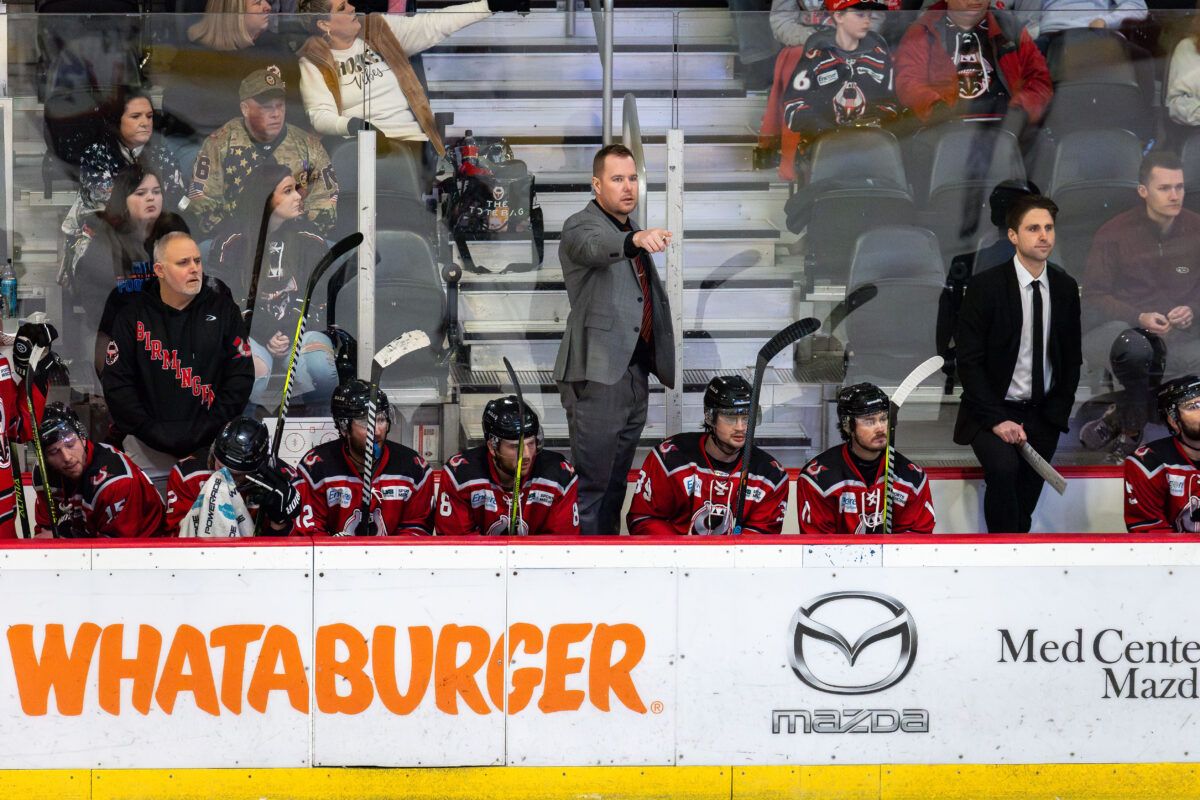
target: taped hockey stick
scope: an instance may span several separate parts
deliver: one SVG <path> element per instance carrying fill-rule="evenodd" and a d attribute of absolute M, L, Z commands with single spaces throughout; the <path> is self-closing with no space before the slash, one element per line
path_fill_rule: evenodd
<path fill-rule="evenodd" d="M 891 535 L 893 527 L 893 504 L 892 489 L 895 479 L 893 454 L 897 419 L 900 409 L 911 394 L 919 385 L 942 368 L 944 361 L 941 356 L 933 356 L 915 367 L 895 390 L 890 401 L 888 417 L 888 436 L 885 451 L 885 479 L 883 503 L 883 532 Z"/>
<path fill-rule="evenodd" d="M 368 532 L 371 518 L 371 505 L 373 498 L 373 482 L 376 463 L 376 426 L 379 384 L 383 371 L 403 357 L 429 346 L 430 342 L 427 332 L 420 330 L 412 330 L 398 337 L 376 353 L 372 361 L 370 387 L 368 400 L 366 445 L 364 450 L 362 475 L 363 485 L 360 528 L 356 531 L 356 535 L 364 535 Z"/>
<path fill-rule="evenodd" d="M 57 515 L 45 459 L 40 440 L 40 430 L 34 407 L 31 388 L 37 366 L 47 348 L 34 347 L 30 354 L 26 380 L 30 382 L 26 384 L 25 390 L 27 409 L 30 419 L 32 437 L 38 467 L 42 477 L 44 493 L 52 529 L 57 527 Z M 36 324 L 48 322 L 50 318 L 41 311 L 31 314 L 25 322 Z M 24 491 L 19 481 L 16 490 Z"/>
<path fill-rule="evenodd" d="M 1020 454 L 1031 467 L 1057 492 L 1061 495 L 1065 494 L 1067 483 L 1066 479 L 1036 452 L 1027 441 L 1017 446 Z"/>
<path fill-rule="evenodd" d="M 773 336 L 758 352 L 752 388 L 750 414 L 747 425 L 746 439 L 742 451 L 738 495 L 732 530 L 735 535 L 741 534 L 743 526 L 743 517 L 749 466 L 753 445 L 761 386 L 765 371 L 770 361 L 786 347 L 805 337 L 812 335 L 821 327 L 820 321 L 811 317 L 794 322 Z"/>
<path fill-rule="evenodd" d="M 306 317 L 316 285 L 323 275 L 331 266 L 360 245 L 364 238 L 362 233 L 356 232 L 347 236 L 335 244 L 314 267 L 307 281 L 291 346 L 278 416 L 271 449 L 272 454 L 278 456 L 288 411 L 292 382 L 300 348 L 306 325 Z"/>
<path fill-rule="evenodd" d="M 864 284 L 856 289 L 834 307 L 821 327 L 827 334 L 832 335 L 850 313 L 877 296 L 878 288 L 872 284 Z"/>
<path fill-rule="evenodd" d="M 23 539 L 30 539 L 31 535 L 28 518 L 26 513 L 23 489 L 22 475 L 16 448 L 10 443 L 10 466 L 14 482 L 15 511 L 20 523 L 19 530 Z"/>
<path fill-rule="evenodd" d="M 508 359 L 504 357 L 503 362 L 514 388 L 518 401 L 518 412 L 519 428 L 517 461 L 513 487 L 513 499 L 510 511 L 509 536 L 518 535 L 521 516 L 520 511 L 520 488 L 523 470 L 524 434 L 524 405 L 522 391 L 514 370 Z"/>
<path fill-rule="evenodd" d="M 256 246 L 254 263 L 243 318 L 245 326 L 246 336 L 249 337 L 252 330 L 251 326 L 257 300 L 258 287 L 269 222 L 272 211 L 269 195 L 264 204 Z"/>

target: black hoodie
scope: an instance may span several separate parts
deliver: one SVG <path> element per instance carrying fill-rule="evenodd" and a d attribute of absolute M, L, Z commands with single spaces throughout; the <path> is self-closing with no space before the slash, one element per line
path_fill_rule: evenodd
<path fill-rule="evenodd" d="M 182 458 L 209 444 L 223 425 L 246 408 L 255 373 L 240 311 L 233 301 L 206 285 L 185 309 L 179 311 L 162 302 L 157 278 L 147 280 L 143 289 L 116 317 L 102 375 L 105 397 L 118 430 L 136 437 L 150 447 Z"/>

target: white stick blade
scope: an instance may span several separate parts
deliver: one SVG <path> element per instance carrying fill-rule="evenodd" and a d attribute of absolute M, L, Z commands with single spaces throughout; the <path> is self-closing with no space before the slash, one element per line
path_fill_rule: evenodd
<path fill-rule="evenodd" d="M 1022 456 L 1039 475 L 1060 495 L 1064 495 L 1067 487 L 1067 480 L 1037 453 L 1028 442 L 1023 442 L 1018 448 Z"/>
<path fill-rule="evenodd" d="M 397 360 L 402 357 L 430 345 L 430 341 L 427 332 L 420 330 L 413 330 L 401 335 L 377 352 L 374 358 L 375 364 L 381 369 L 389 366 Z"/>
<path fill-rule="evenodd" d="M 898 387 L 891 398 L 891 402 L 898 407 L 902 405 L 916 388 L 923 382 L 942 368 L 945 360 L 940 356 L 933 356 L 913 369 Z"/>

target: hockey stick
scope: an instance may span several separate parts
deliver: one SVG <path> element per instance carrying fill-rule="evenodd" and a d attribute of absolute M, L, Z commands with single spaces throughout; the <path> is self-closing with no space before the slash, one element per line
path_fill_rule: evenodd
<path fill-rule="evenodd" d="M 374 474 L 376 463 L 376 426 L 379 384 L 383 371 L 404 356 L 429 346 L 430 342 L 427 332 L 420 330 L 412 330 L 398 337 L 376 353 L 372 362 L 367 414 L 366 446 L 364 450 L 362 476 L 363 480 L 361 534 L 356 530 L 356 535 L 364 535 L 369 531 Z"/>
<path fill-rule="evenodd" d="M 759 399 L 762 381 L 769 362 L 786 347 L 805 337 L 812 335 L 821 327 L 819 320 L 810 317 L 794 322 L 774 335 L 758 352 L 752 388 L 750 414 L 747 425 L 746 437 L 741 456 L 738 496 L 734 518 L 733 532 L 736 536 L 742 532 L 744 507 L 747 487 L 747 479 L 755 432 Z"/>
<path fill-rule="evenodd" d="M 246 336 L 250 336 L 252 330 L 251 326 L 257 300 L 258 287 L 269 222 L 272 210 L 269 196 L 265 202 L 255 252 L 255 259 L 252 269 L 251 281 L 249 286 L 245 309 L 243 314 Z"/>
<path fill-rule="evenodd" d="M 850 313 L 877 296 L 878 288 L 872 284 L 864 284 L 856 289 L 834 307 L 826 320 L 822 325 L 821 329 L 832 335 Z"/>
<path fill-rule="evenodd" d="M 272 453 L 278 456 L 288 411 L 293 376 L 306 326 L 306 317 L 316 285 L 325 272 L 336 262 L 360 245 L 364 238 L 362 233 L 356 232 L 347 236 L 335 244 L 321 259 L 314 268 L 307 281 L 291 346 L 277 421 L 272 444 Z"/>
<path fill-rule="evenodd" d="M 37 461 L 43 482 L 43 488 L 52 530 L 57 529 L 57 514 L 51 489 L 49 475 L 40 440 L 40 432 L 32 397 L 31 385 L 36 368 L 46 348 L 36 346 L 31 353 L 26 378 L 30 383 L 26 385 L 25 390 L 27 409 L 30 418 L 31 432 Z M 42 312 L 36 312 L 28 317 L 27 322 L 38 323 L 47 321 L 48 317 Z M 19 484 L 17 489 L 22 490 Z"/>
<path fill-rule="evenodd" d="M 508 359 L 505 356 L 502 360 L 514 387 L 518 402 L 518 412 L 519 428 L 517 461 L 513 487 L 513 499 L 510 511 L 509 535 L 517 535 L 519 530 L 520 516 L 520 487 L 523 469 L 524 435 L 524 405 L 522 391 L 514 370 Z"/>
<path fill-rule="evenodd" d="M 21 538 L 30 539 L 31 535 L 24 502 L 22 475 L 17 452 L 10 441 L 9 445 L 10 457 L 10 466 L 14 482 L 15 511 L 20 523 Z"/>
<path fill-rule="evenodd" d="M 1017 446 L 1020 454 L 1031 467 L 1057 492 L 1061 495 L 1065 494 L 1067 483 L 1066 479 L 1046 461 L 1040 455 L 1027 441 Z"/>
<path fill-rule="evenodd" d="M 920 364 L 910 372 L 893 393 L 889 406 L 888 421 L 888 435 L 885 450 L 885 478 L 883 504 L 883 529 L 885 534 L 891 534 L 893 526 L 893 507 L 892 489 L 895 477 L 893 455 L 896 423 L 900 409 L 911 394 L 919 385 L 942 368 L 944 361 L 941 356 L 933 356 Z"/>

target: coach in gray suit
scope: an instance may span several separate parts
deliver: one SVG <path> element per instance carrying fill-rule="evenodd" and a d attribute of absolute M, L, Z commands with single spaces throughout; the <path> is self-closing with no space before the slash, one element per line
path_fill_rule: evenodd
<path fill-rule="evenodd" d="M 647 415 L 649 374 L 654 373 L 663 385 L 674 386 L 675 345 L 669 302 L 649 254 L 665 251 L 672 233 L 661 229 L 636 230 L 629 219 L 637 203 L 638 187 L 635 162 L 628 148 L 616 144 L 603 147 L 594 158 L 592 183 L 596 199 L 565 222 L 558 250 L 571 309 L 555 366 L 555 376 L 568 420 L 573 462 L 579 477 L 580 531 L 585 534 L 618 534 L 627 478 Z"/>

